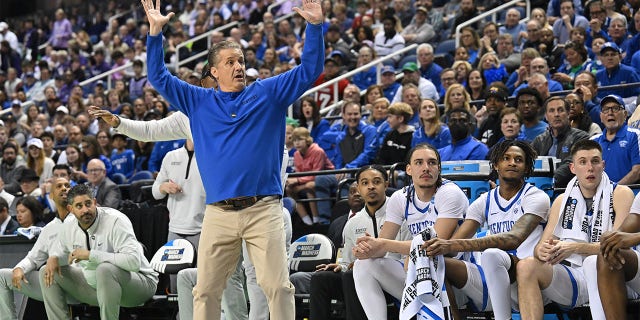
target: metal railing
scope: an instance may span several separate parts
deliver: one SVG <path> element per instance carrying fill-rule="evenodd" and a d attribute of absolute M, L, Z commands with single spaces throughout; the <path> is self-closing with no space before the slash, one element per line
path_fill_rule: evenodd
<path fill-rule="evenodd" d="M 330 80 L 320 85 L 306 91 L 302 96 L 305 96 L 315 94 L 320 90 L 333 85 L 334 86 L 333 91 L 334 95 L 333 99 L 334 103 L 331 105 L 320 110 L 320 114 L 326 114 L 342 103 L 339 100 L 338 83 L 342 80 L 351 77 L 360 72 L 376 65 L 381 67 L 383 62 L 392 58 L 410 51 L 417 48 L 418 44 L 413 44 L 408 46 L 389 55 L 374 60 L 369 63 L 359 67 L 340 76 Z M 380 83 L 381 77 L 380 68 L 377 68 L 376 73 L 376 82 Z"/>
<path fill-rule="evenodd" d="M 272 9 L 286 2 L 290 1 L 292 0 L 281 0 L 271 4 L 267 7 L 267 11 L 270 12 L 272 11 Z"/>
<path fill-rule="evenodd" d="M 181 43 L 176 46 L 176 53 L 178 53 L 180 49 L 192 43 L 205 38 L 207 39 L 207 50 L 191 56 L 186 59 L 181 61 L 179 55 L 176 56 L 176 59 L 172 66 L 174 71 L 178 71 L 179 67 L 185 64 L 201 57 L 207 53 L 209 48 L 211 48 L 211 40 L 210 36 L 215 32 L 219 32 L 233 27 L 239 25 L 238 21 L 233 21 L 217 28 L 208 31 L 185 41 Z"/>
<path fill-rule="evenodd" d="M 513 0 L 490 10 L 485 12 L 478 15 L 473 18 L 462 23 L 457 26 L 455 32 L 455 37 L 456 49 L 460 44 L 460 30 L 463 28 L 483 19 L 489 16 L 492 16 L 492 21 L 495 22 L 497 21 L 496 16 L 497 13 L 516 5 L 517 3 L 521 3 L 523 0 Z M 531 7 L 530 0 L 526 0 L 526 8 L 525 13 L 526 17 L 520 20 L 520 23 L 527 22 L 530 18 Z"/>
<path fill-rule="evenodd" d="M 108 90 L 112 88 L 111 84 L 112 80 L 110 76 L 111 75 L 115 73 L 123 71 L 133 65 L 133 62 L 130 61 L 125 64 L 124 65 L 119 67 L 100 74 L 98 75 L 85 80 L 79 83 L 79 85 L 83 87 L 101 79 L 106 78 L 107 78 L 105 82 L 105 89 Z"/>

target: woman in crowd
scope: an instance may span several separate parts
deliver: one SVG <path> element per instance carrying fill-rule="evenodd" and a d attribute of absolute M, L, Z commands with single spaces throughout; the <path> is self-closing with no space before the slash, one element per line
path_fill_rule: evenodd
<path fill-rule="evenodd" d="M 46 157 L 44 151 L 43 146 L 43 142 L 37 138 L 33 138 L 27 141 L 27 147 L 28 150 L 27 155 L 27 167 L 35 171 L 38 176 L 40 177 L 39 184 L 45 183 L 52 175 L 52 171 L 55 164 L 52 159 Z"/>
<path fill-rule="evenodd" d="M 485 54 L 481 57 L 478 65 L 483 74 L 487 84 L 499 81 L 505 83 L 509 75 L 506 70 L 505 66 L 501 63 L 497 56 L 494 52 L 490 52 Z"/>
<path fill-rule="evenodd" d="M 415 130 L 412 140 L 412 148 L 421 143 L 428 143 L 438 149 L 448 145 L 451 143 L 451 137 L 449 129 L 447 125 L 441 123 L 440 118 L 441 118 L 440 111 L 435 100 L 424 98 L 421 103 L 419 113 L 421 126 Z"/>
<path fill-rule="evenodd" d="M 566 94 L 565 99 L 570 106 L 569 111 L 569 118 L 571 122 L 571 127 L 579 129 L 584 131 L 588 133 L 590 137 L 600 133 L 602 133 L 602 129 L 595 123 L 594 124 L 589 114 L 585 110 L 584 105 L 584 101 L 582 95 L 578 93 L 571 93 L 567 95 Z"/>
<path fill-rule="evenodd" d="M 475 107 L 470 107 L 470 95 L 460 83 L 456 83 L 451 85 L 450 85 L 445 94 L 444 103 L 444 116 L 446 117 L 447 113 L 451 110 L 458 108 L 463 108 L 469 111 L 473 114 L 477 111 Z"/>
<path fill-rule="evenodd" d="M 36 198 L 32 196 L 26 196 L 17 200 L 16 201 L 16 219 L 22 228 L 27 228 L 32 226 L 43 227 L 46 225 L 43 215 L 43 210 L 42 206 Z"/>
<path fill-rule="evenodd" d="M 329 129 L 330 125 L 327 120 L 320 117 L 319 108 L 317 104 L 315 99 L 310 97 L 305 97 L 301 99 L 301 105 L 300 126 L 306 128 L 309 132 L 314 141 L 318 141 L 320 136 L 321 136 Z"/>
<path fill-rule="evenodd" d="M 461 38 L 460 46 L 466 48 L 468 55 L 468 60 L 467 60 L 470 64 L 475 65 L 476 61 L 478 58 L 478 53 L 481 46 L 480 43 L 480 39 L 479 35 L 474 28 L 468 26 L 461 29 L 461 33 L 460 40 Z"/>
<path fill-rule="evenodd" d="M 564 52 L 565 60 L 556 73 L 552 74 L 552 79 L 561 83 L 565 89 L 573 89 L 573 80 L 577 74 L 584 70 L 591 71 L 591 61 L 588 56 L 588 52 L 583 44 L 572 42 L 567 42 L 564 47 Z"/>
<path fill-rule="evenodd" d="M 466 61 L 458 60 L 453 63 L 452 68 L 455 72 L 456 76 L 456 82 L 465 85 L 468 75 L 471 71 L 473 69 L 470 63 Z"/>
<path fill-rule="evenodd" d="M 472 101 L 479 100 L 484 100 L 486 96 L 484 96 L 487 83 L 485 79 L 484 75 L 480 70 L 474 69 L 469 74 L 467 78 L 466 85 L 466 89 L 469 94 Z"/>
<path fill-rule="evenodd" d="M 112 149 L 111 140 L 111 135 L 109 131 L 107 130 L 98 130 L 100 131 L 96 134 L 96 138 L 98 142 L 99 146 L 99 152 L 100 154 L 105 156 L 106 157 L 110 157 L 113 147 Z"/>
<path fill-rule="evenodd" d="M 86 168 L 90 160 L 96 159 L 100 159 L 105 165 L 107 177 L 112 174 L 112 167 L 110 159 L 100 153 L 100 146 L 95 136 L 84 136 L 82 139 L 82 152 L 84 155 L 84 161 L 82 165 L 82 171 L 86 173 Z"/>

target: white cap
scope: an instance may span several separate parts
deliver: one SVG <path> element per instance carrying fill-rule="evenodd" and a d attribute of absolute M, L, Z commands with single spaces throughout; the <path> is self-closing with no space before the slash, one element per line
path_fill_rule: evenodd
<path fill-rule="evenodd" d="M 39 148 L 39 149 L 43 149 L 43 142 L 38 138 L 32 138 L 27 141 L 27 148 L 29 148 L 31 146 L 35 146 Z"/>
<path fill-rule="evenodd" d="M 259 72 L 255 69 L 254 68 L 250 68 L 246 70 L 246 76 L 248 77 L 257 78 L 259 76 Z"/>
<path fill-rule="evenodd" d="M 69 111 L 67 107 L 63 106 L 59 106 L 58 108 L 57 106 L 56 112 L 63 112 L 65 114 L 69 114 Z"/>

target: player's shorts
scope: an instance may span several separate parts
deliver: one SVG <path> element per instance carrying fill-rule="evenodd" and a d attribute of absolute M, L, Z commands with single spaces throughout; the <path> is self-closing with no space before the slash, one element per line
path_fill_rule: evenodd
<path fill-rule="evenodd" d="M 588 298 L 587 284 L 584 276 L 582 267 L 574 267 L 561 264 L 557 264 L 553 266 L 553 276 L 550 286 L 541 291 L 545 303 L 552 301 L 563 307 L 570 308 L 574 308 L 582 305 L 588 302 L 589 296 Z"/>

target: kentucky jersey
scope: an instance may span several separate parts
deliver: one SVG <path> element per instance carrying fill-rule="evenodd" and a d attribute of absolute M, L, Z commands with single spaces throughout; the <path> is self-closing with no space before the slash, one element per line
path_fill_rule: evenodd
<path fill-rule="evenodd" d="M 541 217 L 542 221 L 521 244 L 515 251 L 508 252 L 521 259 L 532 256 L 536 245 L 540 239 L 543 231 L 543 222 L 546 222 L 550 205 L 550 201 L 547 194 L 533 185 L 527 183 L 522 188 L 512 199 L 506 200 L 499 195 L 499 186 L 488 192 L 483 194 L 470 205 L 467 215 L 467 219 L 472 219 L 483 225 L 487 223 L 488 228 L 487 235 L 509 232 L 517 221 L 525 214 L 533 214 Z"/>
<path fill-rule="evenodd" d="M 386 220 L 401 226 L 405 220 L 408 229 L 413 238 L 428 226 L 433 227 L 437 218 L 446 218 L 463 219 L 466 211 L 469 205 L 467 198 L 463 191 L 454 183 L 445 180 L 442 185 L 436 191 L 434 195 L 429 202 L 422 202 L 415 194 L 414 186 L 412 185 L 403 188 L 395 192 L 390 198 L 387 208 Z"/>

